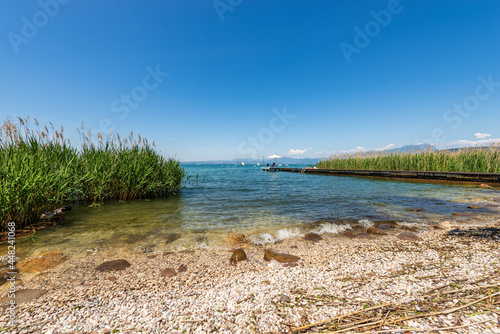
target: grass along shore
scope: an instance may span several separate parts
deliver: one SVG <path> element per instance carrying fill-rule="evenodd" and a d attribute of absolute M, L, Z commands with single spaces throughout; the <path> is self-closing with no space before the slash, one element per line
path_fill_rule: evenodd
<path fill-rule="evenodd" d="M 350 154 L 346 155 L 342 154 L 335 155 L 318 163 L 316 167 L 323 169 L 344 169 L 367 170 L 389 170 L 414 171 L 466 172 L 487 173 L 500 173 L 500 145 L 492 145 L 488 148 L 466 148 L 453 151 L 434 151 L 430 150 L 413 152 L 399 153 L 378 152 Z"/>
<path fill-rule="evenodd" d="M 106 200 L 126 200 L 164 196 L 176 192 L 181 186 L 186 174 L 178 160 L 163 157 L 148 140 L 132 133 L 124 139 L 117 134 L 105 137 L 100 133 L 94 134 L 97 138 L 97 143 L 92 142 L 92 132 L 79 129 L 82 142 L 81 149 L 75 148 L 64 136 L 62 127 L 56 131 L 52 125 L 42 127 L 35 118 L 32 125 L 28 119 L 20 119 L 15 123 L 8 118 L 0 127 L 0 204 L 0 230 L 5 231 L 8 222 L 14 221 L 19 229 L 39 220 L 40 214 L 47 210 L 53 210 L 59 206 L 79 201 L 94 203 Z"/>

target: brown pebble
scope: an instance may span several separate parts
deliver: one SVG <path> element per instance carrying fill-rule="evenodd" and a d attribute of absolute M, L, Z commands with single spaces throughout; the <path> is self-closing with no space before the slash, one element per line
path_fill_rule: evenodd
<path fill-rule="evenodd" d="M 264 260 L 266 261 L 270 261 L 273 259 L 281 263 L 294 262 L 298 261 L 300 258 L 297 256 L 292 255 L 283 253 L 279 253 L 269 249 L 265 249 Z"/>
<path fill-rule="evenodd" d="M 177 271 L 180 273 L 180 272 L 184 272 L 187 271 L 187 266 L 183 264 L 181 265 L 180 265 Z"/>
<path fill-rule="evenodd" d="M 486 184 L 480 184 L 479 187 L 488 188 L 492 188 L 490 185 Z"/>
<path fill-rule="evenodd" d="M 244 250 L 240 248 L 234 251 L 230 259 L 230 263 L 232 264 L 236 264 L 241 261 L 247 260 L 247 256 Z"/>
<path fill-rule="evenodd" d="M 161 276 L 164 277 L 169 277 L 169 278 L 177 275 L 176 271 L 174 270 L 176 269 L 171 268 L 167 268 L 165 269 L 161 272 Z"/>
<path fill-rule="evenodd" d="M 479 209 L 479 207 L 471 205 L 471 206 L 466 207 L 469 209 Z"/>
<path fill-rule="evenodd" d="M 423 210 L 420 208 L 418 208 L 413 211 L 415 212 L 420 212 Z"/>
<path fill-rule="evenodd" d="M 96 269 L 98 271 L 104 272 L 105 271 L 116 271 L 123 270 L 131 266 L 129 262 L 123 259 L 117 259 L 119 260 L 114 260 L 105 262 L 99 265 Z"/>
<path fill-rule="evenodd" d="M 149 259 L 153 259 L 157 257 L 157 255 L 155 254 L 154 255 L 150 255 L 146 257 Z"/>
<path fill-rule="evenodd" d="M 111 276 L 107 278 L 109 281 L 114 282 L 118 279 L 117 278 L 112 276 Z"/>

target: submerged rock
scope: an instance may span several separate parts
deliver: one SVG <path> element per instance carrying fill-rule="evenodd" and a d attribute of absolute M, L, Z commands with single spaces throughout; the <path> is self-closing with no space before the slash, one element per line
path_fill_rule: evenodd
<path fill-rule="evenodd" d="M 479 209 L 479 207 L 471 205 L 466 208 L 470 209 Z"/>
<path fill-rule="evenodd" d="M 141 249 L 143 253 L 149 253 L 153 252 L 153 250 L 155 246 L 156 245 L 144 245 L 140 246 L 140 248 Z"/>
<path fill-rule="evenodd" d="M 66 260 L 61 251 L 57 250 L 58 251 L 53 251 L 47 252 L 33 258 L 25 260 L 17 264 L 17 268 L 21 271 L 25 273 L 34 273 L 42 271 L 49 269 L 58 265 Z"/>
<path fill-rule="evenodd" d="M 19 290 L 16 290 L 14 299 L 16 303 L 16 304 L 20 304 L 25 303 L 38 298 L 44 295 L 48 292 L 47 290 L 37 289 L 23 289 Z M 8 295 L 0 299 L 0 304 L 9 304 L 12 299 L 8 298 Z"/>
<path fill-rule="evenodd" d="M 386 233 L 374 227 L 369 227 L 367 230 L 368 235 L 369 234 L 378 235 L 386 235 Z"/>
<path fill-rule="evenodd" d="M 281 263 L 295 262 L 301 259 L 300 258 L 300 257 L 283 253 L 279 253 L 269 249 L 265 249 L 264 260 L 266 261 L 270 261 L 274 259 L 275 260 Z"/>
<path fill-rule="evenodd" d="M 402 229 L 413 232 L 418 232 L 419 229 L 415 226 L 403 226 Z"/>
<path fill-rule="evenodd" d="M 304 240 L 311 241 L 315 241 L 313 242 L 319 241 L 324 239 L 319 235 L 315 233 L 308 233 L 303 237 Z"/>
<path fill-rule="evenodd" d="M 398 233 L 397 238 L 401 240 L 412 241 L 416 241 L 421 239 L 415 234 L 410 232 L 403 232 L 399 234 Z"/>
<path fill-rule="evenodd" d="M 181 234 L 175 233 L 171 234 L 166 235 L 165 239 L 166 239 L 165 243 L 168 244 L 169 244 L 181 238 Z"/>
<path fill-rule="evenodd" d="M 345 231 L 339 234 L 340 236 L 352 238 L 356 237 L 356 236 L 352 231 L 348 230 Z"/>
<path fill-rule="evenodd" d="M 208 244 L 208 237 L 206 236 L 199 236 L 195 238 L 195 242 L 201 244 Z"/>
<path fill-rule="evenodd" d="M 224 243 L 231 246 L 237 246 L 243 243 L 245 243 L 247 242 L 246 238 L 244 234 L 231 233 L 229 234 L 222 239 L 223 243 Z"/>
<path fill-rule="evenodd" d="M 232 264 L 236 264 L 241 261 L 247 260 L 247 256 L 244 250 L 240 248 L 234 251 L 230 259 L 230 263 Z"/>
<path fill-rule="evenodd" d="M 390 229 L 395 228 L 397 227 L 391 224 L 380 223 L 382 224 L 377 224 L 376 223 L 375 228 L 380 229 Z"/>
<path fill-rule="evenodd" d="M 161 276 L 164 277 L 168 277 L 168 278 L 176 276 L 177 274 L 174 268 L 166 268 L 161 272 Z"/>
<path fill-rule="evenodd" d="M 106 271 L 118 271 L 123 270 L 131 266 L 131 264 L 127 261 L 123 259 L 117 259 L 119 260 L 114 260 L 105 262 L 101 264 L 97 267 L 96 268 L 97 271 L 105 272 Z"/>
<path fill-rule="evenodd" d="M 378 228 L 382 228 L 379 226 L 390 226 L 393 228 L 397 227 L 400 225 L 394 220 L 379 220 L 381 221 L 377 221 L 374 223 L 374 227 Z"/>
<path fill-rule="evenodd" d="M 493 188 L 489 185 L 487 184 L 480 184 L 479 187 L 486 188 L 491 188 L 489 189 Z"/>

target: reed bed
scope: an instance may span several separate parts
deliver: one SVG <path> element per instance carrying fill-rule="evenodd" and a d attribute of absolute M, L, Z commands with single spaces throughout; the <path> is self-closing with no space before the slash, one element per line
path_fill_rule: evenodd
<path fill-rule="evenodd" d="M 318 163 L 316 167 L 324 169 L 342 169 L 365 170 L 389 170 L 412 171 L 432 171 L 455 172 L 500 173 L 500 145 L 491 145 L 488 147 L 474 147 L 455 150 L 429 150 L 398 153 L 392 152 L 374 152 L 350 154 L 345 155 L 341 154 L 333 156 Z"/>
<path fill-rule="evenodd" d="M 18 118 L 18 123 L 8 119 L 0 126 L 0 229 L 4 231 L 9 221 L 15 221 L 18 229 L 38 221 L 41 213 L 74 202 L 96 203 L 105 200 L 125 200 L 165 196 L 178 191 L 186 175 L 178 160 L 163 157 L 155 147 L 155 143 L 150 144 L 148 140 L 132 133 L 126 138 L 110 134 L 105 137 L 100 133 L 94 134 L 95 144 L 90 131 L 86 132 L 83 125 L 79 131 L 82 142 L 81 147 L 77 149 L 64 136 L 62 127 L 56 130 L 51 123 L 42 127 L 35 118 L 31 125 L 29 117 L 25 119 Z"/>

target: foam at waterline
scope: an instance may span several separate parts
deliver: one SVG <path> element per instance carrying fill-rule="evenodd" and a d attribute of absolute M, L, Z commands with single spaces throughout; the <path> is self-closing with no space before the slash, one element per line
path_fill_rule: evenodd
<path fill-rule="evenodd" d="M 284 228 L 277 231 L 275 237 L 269 233 L 263 233 L 257 236 L 250 237 L 250 239 L 254 244 L 263 245 L 276 242 L 276 241 L 285 239 L 297 236 L 302 236 L 305 234 L 298 228 Z"/>
<path fill-rule="evenodd" d="M 360 225 L 365 228 L 369 228 L 369 227 L 373 226 L 373 222 L 367 219 L 362 219 L 364 220 L 358 220 L 359 225 Z"/>
<path fill-rule="evenodd" d="M 348 229 L 352 229 L 353 228 L 349 225 L 345 224 L 346 225 L 338 225 L 330 223 L 326 223 L 322 224 L 318 227 L 310 231 L 310 232 L 318 234 L 330 233 L 335 234 L 341 233 Z"/>
<path fill-rule="evenodd" d="M 262 233 L 257 236 L 250 237 L 250 239 L 254 244 L 263 245 L 273 243 L 277 242 L 276 241 L 299 236 L 299 237 L 303 237 L 306 233 L 311 232 L 318 234 L 330 233 L 335 234 L 341 233 L 348 229 L 352 229 L 351 225 L 337 225 L 333 223 L 324 223 L 319 226 L 311 230 L 307 231 L 303 229 L 299 228 L 284 228 L 277 231 L 275 236 L 269 233 Z"/>
<path fill-rule="evenodd" d="M 417 223 L 413 222 L 401 221 L 403 222 L 398 222 L 397 221 L 398 225 L 410 227 L 421 226 L 422 224 Z"/>

